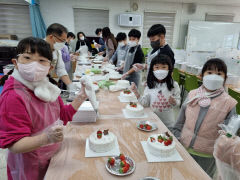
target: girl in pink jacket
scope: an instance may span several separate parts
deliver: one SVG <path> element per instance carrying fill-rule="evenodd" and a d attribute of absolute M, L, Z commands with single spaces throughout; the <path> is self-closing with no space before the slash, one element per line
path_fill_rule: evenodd
<path fill-rule="evenodd" d="M 227 66 L 222 60 L 218 59 L 210 59 L 204 64 L 201 75 L 203 79 L 203 85 L 196 89 L 189 92 L 188 96 L 181 109 L 179 115 L 177 122 L 173 130 L 174 135 L 176 136 L 185 147 L 191 155 L 198 163 L 209 175 L 209 176 L 213 177 L 216 169 L 215 162 L 213 155 L 214 144 L 219 135 L 218 132 L 219 129 L 218 124 L 227 124 L 231 116 L 236 113 L 235 107 L 237 103 L 236 100 L 231 97 L 225 92 L 223 87 L 227 77 Z"/>
<path fill-rule="evenodd" d="M 8 179 L 11 180 L 42 180 L 47 170 L 50 159 L 59 148 L 63 139 L 63 129 L 58 120 L 62 120 L 64 124 L 72 120 L 72 117 L 78 108 L 86 98 L 84 86 L 81 92 L 70 105 L 64 105 L 62 100 L 59 95 L 61 91 L 53 82 L 55 81 L 47 76 L 51 68 L 52 54 L 50 45 L 45 41 L 37 38 L 29 37 L 20 41 L 17 48 L 17 58 L 12 60 L 15 66 L 16 67 L 0 80 L 0 85 L 4 85 L 2 93 L 0 97 L 0 148 L 8 148 L 9 150 L 7 161 Z"/>

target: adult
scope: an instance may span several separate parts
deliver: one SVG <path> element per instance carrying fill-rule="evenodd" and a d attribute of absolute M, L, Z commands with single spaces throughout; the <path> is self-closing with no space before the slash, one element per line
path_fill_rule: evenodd
<path fill-rule="evenodd" d="M 84 33 L 82 32 L 78 32 L 77 34 L 78 42 L 77 40 L 75 51 L 80 51 L 80 48 L 86 46 L 87 46 L 88 52 L 91 52 L 92 50 L 91 44 L 87 38 L 86 37 Z"/>
<path fill-rule="evenodd" d="M 102 29 L 101 28 L 97 28 L 95 32 L 95 33 L 97 36 L 98 38 L 99 36 L 99 44 L 98 42 L 97 47 L 99 51 L 99 52 L 103 52 L 105 49 L 105 45 L 104 41 L 102 37 Z"/>

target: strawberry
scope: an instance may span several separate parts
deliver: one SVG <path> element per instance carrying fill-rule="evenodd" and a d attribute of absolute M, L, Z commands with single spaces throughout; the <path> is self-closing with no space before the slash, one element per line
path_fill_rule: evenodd
<path fill-rule="evenodd" d="M 149 130 L 153 129 L 152 128 L 152 126 L 151 125 L 147 125 L 146 129 Z"/>
<path fill-rule="evenodd" d="M 120 162 L 120 166 L 123 167 L 125 167 L 127 163 L 124 159 L 123 161 Z"/>
<path fill-rule="evenodd" d="M 122 154 L 120 154 L 119 157 L 122 161 L 125 160 L 125 156 Z"/>
<path fill-rule="evenodd" d="M 142 129 L 144 129 L 144 125 L 142 124 L 141 124 L 138 126 Z"/>
<path fill-rule="evenodd" d="M 164 145 L 167 146 L 169 145 L 169 143 L 167 139 L 165 142 L 164 140 Z"/>
<path fill-rule="evenodd" d="M 108 159 L 108 163 L 113 166 L 115 162 L 115 159 L 111 157 L 111 158 Z"/>
<path fill-rule="evenodd" d="M 162 143 L 163 141 L 163 139 L 158 139 L 158 142 Z"/>
<path fill-rule="evenodd" d="M 126 167 L 123 167 L 119 169 L 119 171 L 121 174 L 125 173 L 130 169 Z"/>
<path fill-rule="evenodd" d="M 150 136 L 150 141 L 153 142 L 155 142 L 155 138 L 151 137 Z"/>
<path fill-rule="evenodd" d="M 101 139 L 102 137 L 102 131 L 97 131 L 97 138 Z"/>
<path fill-rule="evenodd" d="M 147 128 L 148 124 L 144 124 L 144 127 Z"/>
<path fill-rule="evenodd" d="M 125 167 L 130 168 L 130 164 L 128 163 L 127 162 Z"/>

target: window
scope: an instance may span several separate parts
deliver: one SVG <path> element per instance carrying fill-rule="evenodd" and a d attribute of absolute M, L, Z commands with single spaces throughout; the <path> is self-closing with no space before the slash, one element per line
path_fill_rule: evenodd
<path fill-rule="evenodd" d="M 205 21 L 209 21 L 222 22 L 233 22 L 234 16 L 234 14 L 222 15 L 214 14 L 206 13 L 205 20 Z"/>
<path fill-rule="evenodd" d="M 22 39 L 29 36 L 32 36 L 32 31 L 31 26 L 29 9 L 28 5 L 8 4 L 1 4 L 0 2 L 0 34 L 6 34 L 17 35 L 18 39 Z"/>
<path fill-rule="evenodd" d="M 75 31 L 76 33 L 80 31 L 84 32 L 86 35 L 87 36 L 96 36 L 95 33 L 96 28 L 102 28 L 108 26 L 109 26 L 109 12 L 108 10 L 90 9 L 74 8 L 74 17 Z"/>
<path fill-rule="evenodd" d="M 143 47 L 150 47 L 149 38 L 148 40 L 147 33 L 148 31 L 151 26 L 155 24 L 161 24 L 165 26 L 166 30 L 166 41 L 171 47 L 173 40 L 173 35 L 174 29 L 175 17 L 176 13 L 162 13 L 150 12 L 146 12 L 144 13 L 143 38 Z"/>

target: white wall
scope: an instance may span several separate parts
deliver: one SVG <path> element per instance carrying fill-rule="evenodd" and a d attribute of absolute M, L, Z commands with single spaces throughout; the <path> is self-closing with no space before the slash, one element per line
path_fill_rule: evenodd
<path fill-rule="evenodd" d="M 56 22 L 64 25 L 71 31 L 75 32 L 81 30 L 75 30 L 74 26 L 73 7 L 93 8 L 102 9 L 109 9 L 109 26 L 111 30 L 115 35 L 121 31 L 128 33 L 131 28 L 125 28 L 117 26 L 117 15 L 130 10 L 130 5 L 129 0 L 66 0 L 41 0 L 40 3 L 41 11 L 44 19 L 47 26 L 51 24 Z M 161 12 L 176 12 L 175 24 L 174 33 L 173 44 L 173 48 L 184 48 L 185 37 L 187 33 L 187 25 L 189 20 L 205 20 L 205 13 L 215 13 L 224 14 L 231 13 L 235 14 L 234 22 L 240 22 L 240 6 L 214 5 L 206 5 L 198 4 L 196 10 L 195 14 L 189 14 L 188 11 L 189 4 L 160 2 L 156 0 L 143 0 L 139 2 L 139 8 L 136 13 L 144 15 L 144 11 Z M 141 27 L 138 29 L 142 32 L 144 28 Z"/>

